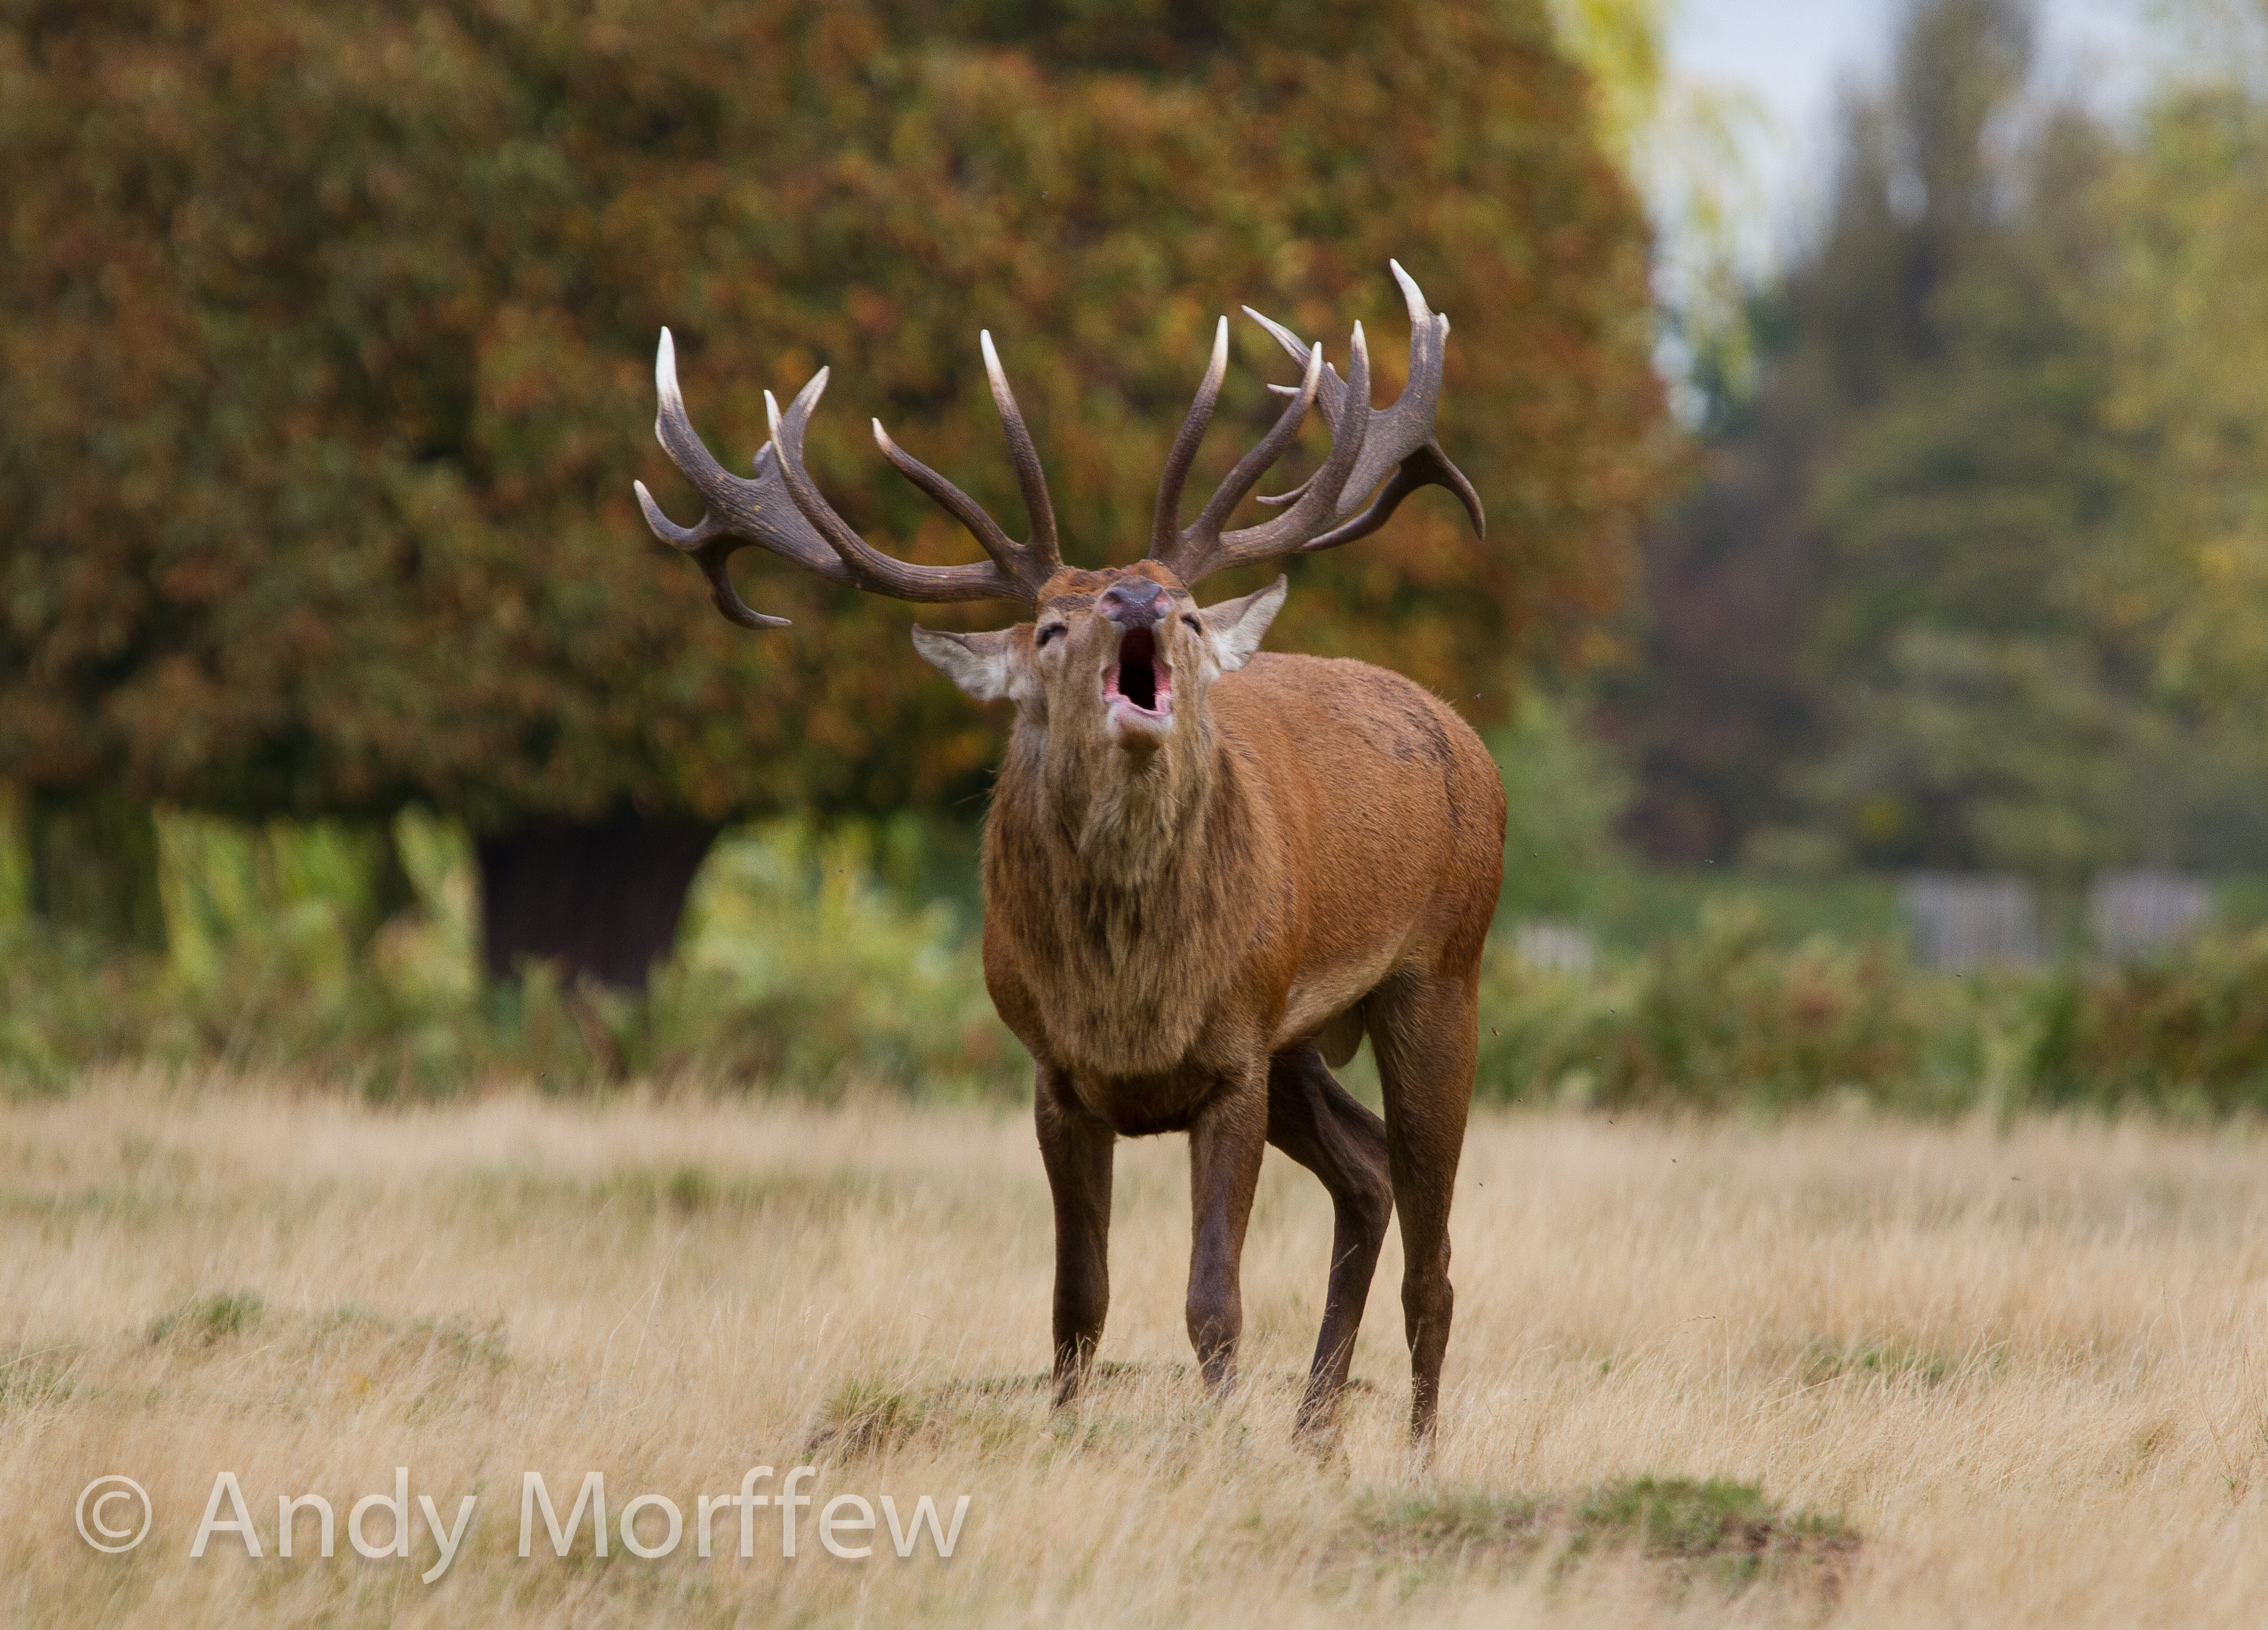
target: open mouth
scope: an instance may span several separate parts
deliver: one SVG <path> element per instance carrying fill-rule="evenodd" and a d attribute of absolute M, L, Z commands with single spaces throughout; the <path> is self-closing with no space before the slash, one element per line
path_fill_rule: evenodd
<path fill-rule="evenodd" d="M 1152 720 L 1166 718 L 1170 708 L 1170 672 L 1158 657 L 1154 634 L 1148 628 L 1128 629 L 1122 636 L 1116 664 L 1105 679 L 1105 697 Z"/>

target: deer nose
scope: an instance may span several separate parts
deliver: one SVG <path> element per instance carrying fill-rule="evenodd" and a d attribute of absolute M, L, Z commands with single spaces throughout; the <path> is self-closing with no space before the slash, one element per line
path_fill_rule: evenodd
<path fill-rule="evenodd" d="M 1167 592 L 1162 585 L 1139 579 L 1114 584 L 1101 595 L 1102 614 L 1124 628 L 1148 628 L 1162 620 L 1166 613 Z"/>

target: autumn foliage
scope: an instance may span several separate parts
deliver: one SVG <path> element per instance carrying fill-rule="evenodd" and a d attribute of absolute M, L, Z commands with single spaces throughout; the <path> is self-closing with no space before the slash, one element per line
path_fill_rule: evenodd
<path fill-rule="evenodd" d="M 1443 494 L 1412 503 L 1383 537 L 1300 566 L 1279 645 L 1382 659 L 1435 687 L 1497 698 L 1533 638 L 1566 639 L 1617 598 L 1625 535 L 1655 485 L 1662 409 L 1650 365 L 1645 234 L 1638 206 L 1595 142 L 1583 79 L 1557 53 L 1538 3 L 1089 7 L 1065 4 L 408 3 L 366 6 L 242 0 L 0 5 L 0 159 L 7 173 L 0 293 L 0 775 L 33 787 L 101 783 L 222 811 L 379 812 L 421 800 L 493 828 L 536 812 L 589 820 L 629 809 L 711 820 L 799 803 L 880 806 L 963 799 L 982 786 L 992 731 L 907 650 L 908 613 L 743 557 L 744 595 L 796 627 L 757 637 L 717 618 L 693 569 L 651 540 L 630 496 L 640 476 L 682 518 L 696 506 L 652 440 L 653 344 L 669 324 L 696 425 L 741 468 L 765 437 L 762 397 L 834 366 L 809 464 L 853 524 L 918 560 L 976 559 L 975 547 L 881 466 L 868 415 L 1015 525 L 1014 486 L 982 382 L 976 331 L 991 328 L 1046 457 L 1070 558 L 1087 565 L 1140 553 L 1165 446 L 1198 378 L 1213 317 L 1249 302 L 1344 353 L 1349 325 L 1366 319 L 1388 400 L 1403 368 L 1403 316 L 1384 263 L 1397 255 L 1454 321 L 1441 437 L 1489 505 L 1484 546 Z M 1229 399 L 1192 488 L 1223 472 L 1265 422 L 1264 378 L 1289 377 L 1272 345 L 1242 325 Z"/>

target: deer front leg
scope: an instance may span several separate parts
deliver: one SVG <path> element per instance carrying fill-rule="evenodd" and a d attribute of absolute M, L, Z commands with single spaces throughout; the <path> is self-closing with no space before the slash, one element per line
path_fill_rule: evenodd
<path fill-rule="evenodd" d="M 1076 1100 L 1068 1075 L 1042 1064 L 1036 1081 L 1035 1116 L 1040 1146 L 1051 1191 L 1056 1229 L 1056 1267 L 1053 1304 L 1053 1376 L 1057 1406 L 1071 1403 L 1082 1386 L 1103 1329 L 1108 1304 L 1108 1237 L 1111 1209 L 1115 1134 Z"/>
<path fill-rule="evenodd" d="M 1240 1083 L 1207 1105 L 1189 1127 L 1193 1217 L 1191 1266 L 1187 1303 L 1188 1329 L 1207 1384 L 1217 1393 L 1226 1393 L 1234 1384 L 1236 1349 L 1241 1329 L 1241 1260 L 1268 1133 L 1266 1061 L 1263 1056 Z"/>

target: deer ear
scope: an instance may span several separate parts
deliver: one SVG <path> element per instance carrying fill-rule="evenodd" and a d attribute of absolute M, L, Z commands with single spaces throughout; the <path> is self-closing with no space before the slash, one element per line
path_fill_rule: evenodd
<path fill-rule="evenodd" d="M 912 629 L 912 641 L 919 654 L 976 701 L 989 701 L 1010 696 L 1020 700 L 1026 690 L 1027 643 L 1017 639 L 1021 628 L 969 634 L 930 631 L 917 625 Z"/>
<path fill-rule="evenodd" d="M 1202 613 L 1219 669 L 1226 673 L 1242 668 L 1254 655 L 1289 592 L 1287 578 L 1281 574 L 1274 583 L 1249 595 L 1206 607 Z"/>

